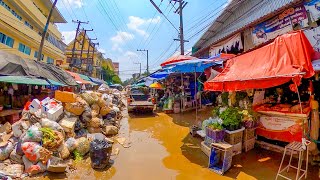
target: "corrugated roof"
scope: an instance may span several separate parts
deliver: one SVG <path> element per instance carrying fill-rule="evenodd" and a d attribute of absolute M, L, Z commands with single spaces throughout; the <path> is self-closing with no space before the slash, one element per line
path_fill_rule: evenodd
<path fill-rule="evenodd" d="M 216 43 L 220 40 L 229 36 L 241 29 L 270 15 L 293 3 L 297 3 L 303 0 L 232 0 L 226 7 L 223 12 L 213 23 L 197 42 L 194 47 L 202 49 L 206 48 L 212 44 Z"/>

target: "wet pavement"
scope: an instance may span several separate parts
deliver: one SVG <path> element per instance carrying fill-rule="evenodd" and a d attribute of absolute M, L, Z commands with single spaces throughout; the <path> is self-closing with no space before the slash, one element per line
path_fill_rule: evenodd
<path fill-rule="evenodd" d="M 71 179 L 117 179 L 121 180 L 126 179 L 135 180 L 150 179 L 154 180 L 175 179 L 181 179 L 185 180 L 190 179 L 194 180 L 199 179 L 247 179 L 274 179 L 281 159 L 281 154 L 268 151 L 257 148 L 246 153 L 233 157 L 233 167 L 223 176 L 218 175 L 207 169 L 208 157 L 201 151 L 200 147 L 201 139 L 192 137 L 189 133 L 189 126 L 195 123 L 195 113 L 171 114 L 157 113 L 159 114 L 139 116 L 133 115 L 128 115 L 122 120 L 120 132 L 118 136 L 126 139 L 124 145 L 117 144 L 113 147 L 120 150 L 118 155 L 112 156 L 114 163 L 110 168 L 102 170 L 95 170 L 91 168 L 89 159 L 75 165 L 76 169 L 71 174 L 70 172 L 65 175 L 50 174 L 43 179 L 62 179 L 66 178 Z M 310 167 L 311 171 L 308 176 L 308 179 L 318 178 L 316 168 Z M 199 112 L 199 119 L 205 119 L 210 116 L 210 110 Z"/>

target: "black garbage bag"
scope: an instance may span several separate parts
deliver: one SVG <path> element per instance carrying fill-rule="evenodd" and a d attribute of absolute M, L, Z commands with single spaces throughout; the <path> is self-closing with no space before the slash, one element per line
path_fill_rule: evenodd
<path fill-rule="evenodd" d="M 109 164 L 109 162 L 112 151 L 112 145 L 107 142 L 107 140 L 103 139 L 94 139 L 90 144 L 90 154 L 91 164 L 92 168 L 98 169 L 102 169 L 108 166 Z"/>
<path fill-rule="evenodd" d="M 117 117 L 116 116 L 116 112 L 113 110 L 111 110 L 108 115 L 109 115 L 113 118 Z"/>
<path fill-rule="evenodd" d="M 85 124 L 91 120 L 92 118 L 92 114 L 91 113 L 92 111 L 90 107 L 88 106 L 84 108 L 86 109 L 85 110 L 79 119 L 80 119 L 81 122 Z"/>

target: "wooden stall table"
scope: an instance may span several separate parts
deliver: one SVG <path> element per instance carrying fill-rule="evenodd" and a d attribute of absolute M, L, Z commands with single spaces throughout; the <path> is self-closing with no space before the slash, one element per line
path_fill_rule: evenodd
<path fill-rule="evenodd" d="M 20 119 L 20 112 L 21 114 L 22 110 L 16 110 L 12 109 L 10 110 L 6 110 L 0 111 L 0 120 L 1 122 L 5 121 L 9 121 L 10 123 L 11 124 L 12 124 Z"/>

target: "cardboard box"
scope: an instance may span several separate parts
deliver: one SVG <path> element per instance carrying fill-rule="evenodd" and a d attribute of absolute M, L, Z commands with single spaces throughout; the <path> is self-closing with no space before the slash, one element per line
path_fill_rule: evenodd
<path fill-rule="evenodd" d="M 29 106 L 29 110 L 31 113 L 35 113 L 37 111 L 41 108 L 41 103 L 38 99 L 34 99 Z"/>
<path fill-rule="evenodd" d="M 63 91 L 55 91 L 55 99 L 64 103 L 71 103 L 76 102 L 76 95 L 74 93 Z"/>
<path fill-rule="evenodd" d="M 47 118 L 54 121 L 57 121 L 62 113 L 63 113 L 63 106 L 61 105 L 57 105 L 56 107 L 52 108 L 47 111 Z"/>
<path fill-rule="evenodd" d="M 75 118 L 63 118 L 60 122 L 59 124 L 61 125 L 66 133 L 70 133 L 74 132 L 75 124 L 78 119 L 79 118 L 73 117 Z"/>

